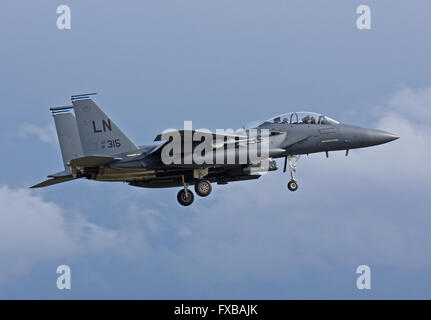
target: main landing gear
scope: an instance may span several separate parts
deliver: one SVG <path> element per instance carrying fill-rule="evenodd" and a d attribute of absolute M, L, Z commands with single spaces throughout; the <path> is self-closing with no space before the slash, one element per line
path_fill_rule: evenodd
<path fill-rule="evenodd" d="M 194 195 L 192 191 L 188 189 L 188 185 L 185 181 L 183 175 L 182 177 L 182 183 L 184 187 L 184 189 L 183 189 L 178 192 L 177 199 L 180 204 L 184 206 L 188 206 L 192 204 L 194 200 Z M 212 190 L 211 183 L 207 180 L 198 180 L 195 184 L 195 191 L 199 196 L 204 197 L 208 196 L 211 192 Z"/>
<path fill-rule="evenodd" d="M 291 179 L 287 185 L 289 190 L 292 191 L 296 191 L 298 188 L 298 184 L 294 177 L 294 172 L 296 172 L 296 165 L 300 157 L 300 155 L 296 155 L 294 156 L 288 155 L 290 156 L 286 156 L 284 165 L 284 169 L 283 172 L 287 172 L 286 171 L 287 164 L 289 166 L 290 176 L 291 174 Z"/>
<path fill-rule="evenodd" d="M 177 195 L 177 199 L 180 204 L 184 206 L 188 206 L 192 204 L 194 200 L 194 196 L 192 192 L 191 191 L 186 189 L 183 189 L 179 191 Z"/>
<path fill-rule="evenodd" d="M 184 176 L 182 176 L 182 183 L 184 187 L 184 189 L 179 191 L 177 195 L 177 199 L 180 204 L 184 206 L 188 206 L 192 204 L 194 200 L 194 196 L 192 192 L 193 191 L 188 190 L 188 185 L 185 181 Z"/>
<path fill-rule="evenodd" d="M 202 197 L 206 197 L 211 193 L 212 189 L 211 183 L 207 180 L 199 180 L 195 185 L 195 191 L 198 195 Z"/>

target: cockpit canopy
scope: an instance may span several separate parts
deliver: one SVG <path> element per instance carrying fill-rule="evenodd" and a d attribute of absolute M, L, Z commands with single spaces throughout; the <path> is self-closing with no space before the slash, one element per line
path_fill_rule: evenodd
<path fill-rule="evenodd" d="M 268 123 L 291 124 L 313 124 L 330 125 L 334 125 L 339 124 L 339 122 L 331 118 L 324 115 L 312 112 L 290 112 L 292 113 L 287 113 L 279 115 L 266 121 L 261 124 Z"/>

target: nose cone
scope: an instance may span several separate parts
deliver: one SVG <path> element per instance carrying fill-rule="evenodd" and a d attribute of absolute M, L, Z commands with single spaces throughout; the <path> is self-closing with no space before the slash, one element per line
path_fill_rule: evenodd
<path fill-rule="evenodd" d="M 372 129 L 367 129 L 367 136 L 367 141 L 369 145 L 377 145 L 386 143 L 395 140 L 399 138 L 399 136 L 393 134 L 385 131 Z"/>
<path fill-rule="evenodd" d="M 359 148 L 373 146 L 383 144 L 395 140 L 399 138 L 399 136 L 393 134 L 385 131 L 375 129 L 371 129 L 354 126 L 347 126 L 342 127 L 342 131 L 346 148 L 352 149 L 353 148 Z"/>

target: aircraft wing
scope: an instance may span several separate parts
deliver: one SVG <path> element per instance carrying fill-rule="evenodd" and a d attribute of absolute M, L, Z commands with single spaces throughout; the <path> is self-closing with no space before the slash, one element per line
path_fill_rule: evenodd
<path fill-rule="evenodd" d="M 247 135 L 231 134 L 221 134 L 213 133 L 208 131 L 192 130 L 179 130 L 177 131 L 171 131 L 167 132 L 157 135 L 154 141 L 168 141 L 171 133 L 175 132 L 179 133 L 182 140 L 184 140 L 186 136 L 192 138 L 195 134 L 199 134 L 201 137 L 205 137 L 205 139 L 211 138 L 216 143 L 213 143 L 213 148 L 219 148 L 225 145 L 231 143 L 246 142 L 250 139 Z M 227 138 L 227 141 L 224 139 Z"/>

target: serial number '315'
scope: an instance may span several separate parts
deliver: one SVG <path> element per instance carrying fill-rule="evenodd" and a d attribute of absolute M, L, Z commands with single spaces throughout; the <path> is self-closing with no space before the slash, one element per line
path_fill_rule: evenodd
<path fill-rule="evenodd" d="M 117 148 L 121 147 L 121 144 L 120 139 L 113 139 L 115 140 L 110 140 L 102 141 L 102 148 L 109 148 L 107 149 Z"/>

